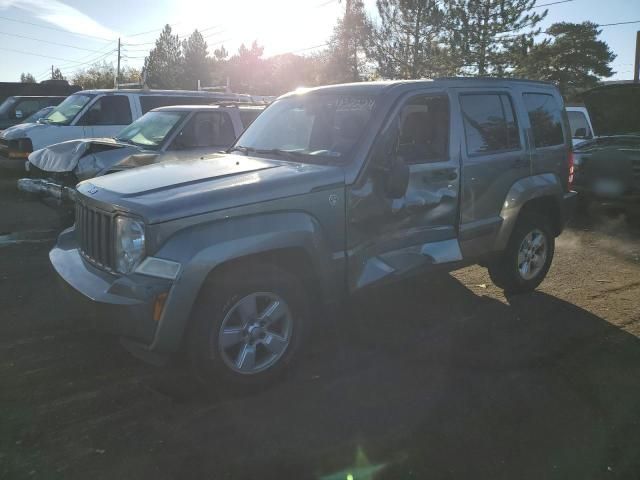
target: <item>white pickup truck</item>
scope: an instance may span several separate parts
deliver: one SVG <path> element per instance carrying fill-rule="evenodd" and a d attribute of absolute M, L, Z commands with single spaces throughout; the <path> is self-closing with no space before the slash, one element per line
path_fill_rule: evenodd
<path fill-rule="evenodd" d="M 595 135 L 587 107 L 581 106 L 567 106 L 566 109 L 571 130 L 572 142 L 574 147 L 586 140 L 592 139 Z"/>

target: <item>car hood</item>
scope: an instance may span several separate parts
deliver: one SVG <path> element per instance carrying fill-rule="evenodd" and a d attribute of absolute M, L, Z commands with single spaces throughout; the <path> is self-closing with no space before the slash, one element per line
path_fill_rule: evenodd
<path fill-rule="evenodd" d="M 9 140 L 13 140 L 18 139 L 30 137 L 30 133 L 37 129 L 50 128 L 55 128 L 55 126 L 51 125 L 36 123 L 22 123 L 10 127 L 3 131 L 0 137 Z"/>
<path fill-rule="evenodd" d="M 583 99 L 589 113 L 594 130 L 598 136 L 609 136 L 635 133 L 640 135 L 640 111 L 637 107 L 640 103 L 640 84 L 620 84 L 618 85 L 609 85 L 595 88 L 583 94 Z"/>
<path fill-rule="evenodd" d="M 80 193 L 101 203 L 142 216 L 148 224 L 158 223 L 200 214 L 308 193 L 312 191 L 344 184 L 344 173 L 341 167 L 291 162 L 229 154 L 214 154 L 200 159 L 164 162 L 96 178 L 79 184 L 77 188 Z"/>
<path fill-rule="evenodd" d="M 72 140 L 54 144 L 29 154 L 29 162 L 36 167 L 47 172 L 70 172 L 75 171 L 79 179 L 85 179 L 93 177 L 101 171 L 142 152 L 141 148 L 128 144 L 119 142 L 112 138 L 95 138 L 91 139 L 84 139 Z"/>

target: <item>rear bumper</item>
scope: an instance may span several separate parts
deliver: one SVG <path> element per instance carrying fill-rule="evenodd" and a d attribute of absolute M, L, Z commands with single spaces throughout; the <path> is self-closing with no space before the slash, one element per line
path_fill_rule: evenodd
<path fill-rule="evenodd" d="M 153 342 L 158 324 L 153 317 L 154 304 L 158 295 L 169 292 L 172 285 L 170 281 L 141 275 L 119 276 L 100 270 L 82 258 L 75 242 L 73 229 L 68 229 L 61 234 L 56 245 L 50 252 L 49 257 L 52 265 L 57 273 L 65 295 L 70 301 L 83 302 L 91 316 L 92 326 L 100 330 L 136 340 L 143 350 Z"/>

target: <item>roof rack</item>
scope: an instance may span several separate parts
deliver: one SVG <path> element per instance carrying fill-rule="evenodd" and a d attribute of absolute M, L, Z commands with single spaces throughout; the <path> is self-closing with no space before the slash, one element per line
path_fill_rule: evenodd
<path fill-rule="evenodd" d="M 271 103 L 263 102 L 240 101 L 234 100 L 222 100 L 218 101 L 214 101 L 209 104 L 214 105 L 225 107 L 251 106 L 257 106 L 264 107 Z"/>

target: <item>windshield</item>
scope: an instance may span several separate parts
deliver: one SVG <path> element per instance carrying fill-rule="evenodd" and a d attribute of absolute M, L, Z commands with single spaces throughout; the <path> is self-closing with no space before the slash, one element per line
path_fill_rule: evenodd
<path fill-rule="evenodd" d="M 254 150 L 258 153 L 277 150 L 283 152 L 296 154 L 296 160 L 305 161 L 313 161 L 317 157 L 336 160 L 342 163 L 348 162 L 351 154 L 370 118 L 375 102 L 373 96 L 343 95 L 315 95 L 311 94 L 284 98 L 277 101 L 258 116 L 236 143 L 236 149 L 244 149 L 248 153 Z"/>
<path fill-rule="evenodd" d="M 50 114 L 45 117 L 44 121 L 47 123 L 59 125 L 69 125 L 75 117 L 93 97 L 93 95 L 80 94 L 76 94 L 68 97 L 61 103 L 57 106 L 54 109 Z"/>
<path fill-rule="evenodd" d="M 186 112 L 156 112 L 152 111 L 147 113 L 139 119 L 124 129 L 116 138 L 117 140 L 134 144 L 149 149 L 159 149 L 164 140 L 167 136 L 186 114 Z"/>

